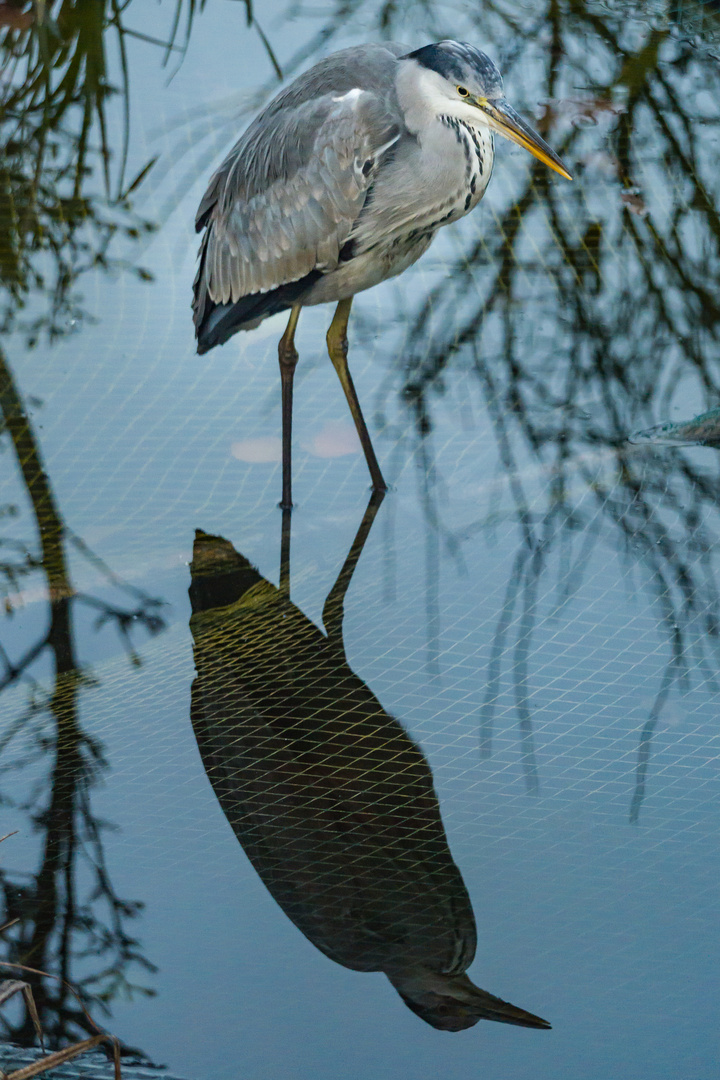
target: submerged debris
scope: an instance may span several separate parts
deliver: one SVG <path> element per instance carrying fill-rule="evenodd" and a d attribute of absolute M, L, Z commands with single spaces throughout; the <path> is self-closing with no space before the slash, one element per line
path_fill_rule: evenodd
<path fill-rule="evenodd" d="M 114 1062 L 104 1053 L 97 1050 L 86 1052 L 72 1060 L 66 1059 L 61 1063 L 55 1062 L 52 1068 L 52 1075 L 47 1080 L 114 1080 Z M 48 1059 L 39 1048 L 20 1047 L 0 1040 L 0 1068 L 4 1069 L 11 1076 L 20 1070 L 27 1080 L 40 1071 L 38 1067 L 48 1068 Z M 132 1062 L 127 1065 L 123 1060 L 123 1080 L 176 1080 L 164 1069 L 146 1064 Z"/>

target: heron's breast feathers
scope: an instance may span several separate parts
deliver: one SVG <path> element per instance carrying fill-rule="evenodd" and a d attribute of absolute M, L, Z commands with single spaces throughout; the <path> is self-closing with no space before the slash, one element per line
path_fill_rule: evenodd
<path fill-rule="evenodd" d="M 440 117 L 420 140 L 407 139 L 402 142 L 399 151 L 379 172 L 372 190 L 372 197 L 367 199 L 350 233 L 353 259 L 374 253 L 377 260 L 392 266 L 387 276 L 398 273 L 422 254 L 439 228 L 457 220 L 472 210 L 484 193 L 492 171 L 493 159 L 492 136 L 449 118 Z"/>

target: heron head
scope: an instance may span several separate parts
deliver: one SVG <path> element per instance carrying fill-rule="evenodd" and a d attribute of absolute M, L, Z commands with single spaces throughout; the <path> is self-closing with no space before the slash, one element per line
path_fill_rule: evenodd
<path fill-rule="evenodd" d="M 418 967 L 412 970 L 394 971 L 386 970 L 386 974 L 408 1007 L 428 1023 L 438 1029 L 453 1031 L 462 1030 L 475 1025 L 481 1019 L 540 1029 L 548 1029 L 552 1026 L 540 1017 L 514 1006 L 475 986 L 466 974 L 445 974 Z"/>
<path fill-rule="evenodd" d="M 484 126 L 520 145 L 552 169 L 567 179 L 571 177 L 561 160 L 548 144 L 517 114 L 504 97 L 502 76 L 496 66 L 488 56 L 469 43 L 445 40 L 408 53 L 402 60 L 414 60 L 420 69 L 418 76 L 437 113 L 464 119 L 475 125 Z"/>

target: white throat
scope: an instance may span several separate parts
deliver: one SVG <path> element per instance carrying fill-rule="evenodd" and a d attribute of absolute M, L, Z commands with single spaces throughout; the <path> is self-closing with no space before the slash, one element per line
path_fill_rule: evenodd
<path fill-rule="evenodd" d="M 465 122 L 479 132 L 490 134 L 490 128 L 477 108 L 461 99 L 444 78 L 436 72 L 424 67 L 413 59 L 400 60 L 396 81 L 396 91 L 408 130 L 422 140 L 422 133 L 445 116 Z"/>

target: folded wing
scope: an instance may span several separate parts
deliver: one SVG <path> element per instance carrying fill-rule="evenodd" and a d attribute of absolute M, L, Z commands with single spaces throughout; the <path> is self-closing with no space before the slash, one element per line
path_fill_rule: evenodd
<path fill-rule="evenodd" d="M 399 122 L 381 97 L 356 87 L 342 94 L 329 93 L 279 110 L 268 110 L 254 122 L 213 177 L 198 212 L 196 227 L 206 229 L 200 252 L 200 265 L 194 287 L 194 318 L 199 338 L 204 324 L 217 306 L 237 305 L 243 298 L 269 292 L 313 274 L 324 273 L 337 266 L 341 249 L 359 215 L 380 163 L 403 133 Z"/>

